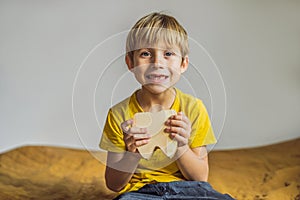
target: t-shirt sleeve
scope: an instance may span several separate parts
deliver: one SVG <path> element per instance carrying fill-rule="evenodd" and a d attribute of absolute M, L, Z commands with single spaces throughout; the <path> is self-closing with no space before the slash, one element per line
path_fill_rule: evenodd
<path fill-rule="evenodd" d="M 108 151 L 115 152 L 122 152 L 126 150 L 125 144 L 123 140 L 123 133 L 121 128 L 120 125 L 121 122 L 118 122 L 115 117 L 111 109 L 110 109 L 107 116 L 102 135 L 100 143 L 100 148 Z"/>
<path fill-rule="evenodd" d="M 192 117 L 191 115 L 192 121 L 192 128 L 191 135 L 189 143 L 191 148 L 194 148 L 202 146 L 216 143 L 217 141 L 214 134 L 209 117 L 208 113 L 202 101 L 197 99 L 196 108 L 193 112 Z"/>

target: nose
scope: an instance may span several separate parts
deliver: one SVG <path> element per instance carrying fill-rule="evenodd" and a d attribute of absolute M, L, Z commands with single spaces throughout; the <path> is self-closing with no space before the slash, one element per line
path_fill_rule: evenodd
<path fill-rule="evenodd" d="M 157 52 L 153 55 L 152 60 L 153 67 L 158 68 L 164 68 L 164 56 L 160 53 Z"/>

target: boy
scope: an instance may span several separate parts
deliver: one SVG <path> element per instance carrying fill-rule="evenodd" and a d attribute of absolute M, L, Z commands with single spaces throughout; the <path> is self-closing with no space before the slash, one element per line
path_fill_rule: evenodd
<path fill-rule="evenodd" d="M 109 111 L 100 144 L 101 148 L 108 151 L 106 170 L 105 174 L 106 184 L 109 189 L 121 193 L 116 199 L 232 199 L 231 197 L 218 193 L 206 182 L 208 177 L 208 163 L 206 145 L 216 142 L 207 112 L 201 100 L 195 98 L 182 92 L 173 86 L 179 81 L 181 74 L 187 70 L 189 61 L 188 56 L 188 37 L 186 31 L 173 17 L 160 13 L 151 13 L 138 21 L 128 34 L 126 45 L 126 55 L 125 60 L 129 70 L 134 74 L 136 79 L 141 85 L 141 89 L 137 90 L 128 98 L 112 107 Z M 170 158 L 163 154 L 160 148 L 156 148 L 152 156 L 148 161 L 139 154 L 138 148 L 149 143 L 151 137 L 147 132 L 147 128 L 135 128 L 133 117 L 135 113 L 151 111 L 158 103 L 164 109 L 173 109 L 178 113 L 170 117 L 165 123 L 166 127 L 164 131 L 170 138 L 177 141 L 177 150 L 174 157 Z"/>

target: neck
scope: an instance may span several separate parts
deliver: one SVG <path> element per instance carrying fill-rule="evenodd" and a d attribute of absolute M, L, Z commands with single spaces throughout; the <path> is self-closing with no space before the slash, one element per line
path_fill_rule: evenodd
<path fill-rule="evenodd" d="M 142 87 L 137 93 L 137 100 L 140 105 L 145 112 L 147 112 L 152 108 L 155 106 L 160 105 L 161 105 L 163 109 L 170 109 L 174 102 L 175 101 L 176 93 L 175 89 L 173 87 L 168 89 L 162 93 L 156 94 L 151 93 L 151 92 L 146 89 Z"/>

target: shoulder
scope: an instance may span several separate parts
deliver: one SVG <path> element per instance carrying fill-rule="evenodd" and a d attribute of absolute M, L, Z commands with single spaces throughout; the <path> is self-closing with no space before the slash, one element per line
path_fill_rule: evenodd
<path fill-rule="evenodd" d="M 201 121 L 205 120 L 209 117 L 205 106 L 202 100 L 193 96 L 189 94 L 184 93 L 181 91 L 177 89 L 178 99 L 180 103 L 180 111 L 182 111 L 190 120 L 194 125 L 198 124 L 200 120 Z"/>
<path fill-rule="evenodd" d="M 176 92 L 180 103 L 181 110 L 184 111 L 189 112 L 193 111 L 194 112 L 200 109 L 204 106 L 202 100 L 189 94 L 185 93 L 180 90 L 176 88 Z"/>
<path fill-rule="evenodd" d="M 131 96 L 130 96 L 111 107 L 110 109 L 113 113 L 115 112 L 126 111 L 124 110 L 128 109 L 128 107 Z"/>
<path fill-rule="evenodd" d="M 131 113 L 132 107 L 134 107 L 133 99 L 135 98 L 135 93 L 132 94 L 132 95 L 128 97 L 116 104 L 110 108 L 109 113 L 111 116 L 111 117 L 115 118 L 115 120 L 119 122 L 123 122 L 123 121 L 128 119 L 131 118 Z"/>
<path fill-rule="evenodd" d="M 127 118 L 126 113 L 128 113 L 130 97 L 127 97 L 127 98 L 116 104 L 110 108 L 109 112 L 109 116 L 113 118 L 114 118 L 115 121 L 117 121 L 117 123 L 121 123 L 122 122 Z"/>

